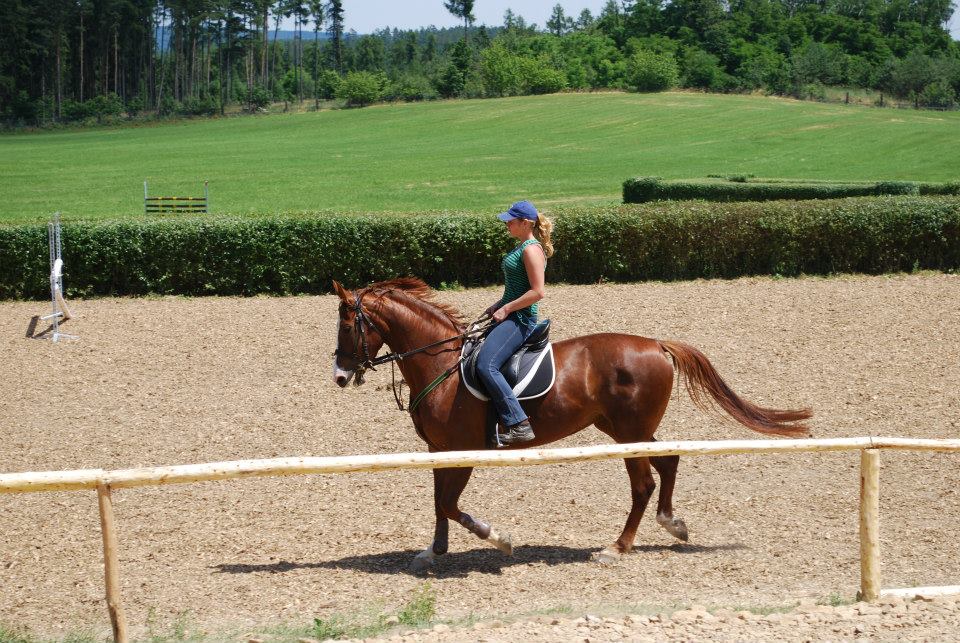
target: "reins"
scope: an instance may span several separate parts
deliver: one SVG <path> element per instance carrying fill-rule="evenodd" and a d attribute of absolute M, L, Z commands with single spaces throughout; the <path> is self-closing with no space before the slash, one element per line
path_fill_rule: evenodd
<path fill-rule="evenodd" d="M 444 371 L 421 391 L 411 402 L 408 409 L 403 406 L 402 393 L 403 379 L 398 387 L 396 381 L 394 363 L 402 361 L 408 357 L 454 341 L 483 336 L 496 324 L 486 312 L 469 324 L 464 332 L 449 338 L 439 340 L 424 346 L 401 353 L 393 352 L 371 359 L 369 353 L 364 325 L 368 326 L 383 337 L 382 333 L 363 310 L 361 302 L 362 293 L 357 293 L 354 306 L 347 307 L 355 313 L 355 325 L 358 337 L 356 343 L 363 346 L 363 358 L 358 367 L 357 377 L 361 378 L 366 369 L 376 371 L 375 367 L 389 362 L 391 365 L 392 391 L 399 410 L 406 410 L 413 412 L 422 399 L 456 371 L 464 358 L 461 356 L 454 365 Z M 346 354 L 338 349 L 334 351 L 334 356 L 360 358 L 355 344 L 354 354 Z"/>

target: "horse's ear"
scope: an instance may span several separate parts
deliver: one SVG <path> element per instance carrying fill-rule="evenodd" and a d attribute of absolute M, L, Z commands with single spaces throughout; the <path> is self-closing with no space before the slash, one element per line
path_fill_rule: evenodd
<path fill-rule="evenodd" d="M 349 304 L 353 303 L 351 293 L 343 287 L 340 283 L 333 279 L 333 287 L 336 294 L 345 302 Z"/>

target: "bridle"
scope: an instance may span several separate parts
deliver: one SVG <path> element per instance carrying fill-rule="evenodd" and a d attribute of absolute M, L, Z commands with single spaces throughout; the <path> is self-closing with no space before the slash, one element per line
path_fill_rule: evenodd
<path fill-rule="evenodd" d="M 366 327 L 383 337 L 384 335 L 364 310 L 361 301 L 365 292 L 356 293 L 354 305 L 345 304 L 354 314 L 354 322 L 355 336 L 353 353 L 346 353 L 338 348 L 334 350 L 333 356 L 353 359 L 358 361 L 355 378 L 356 385 L 363 384 L 363 375 L 367 369 L 376 371 L 375 367 L 387 363 L 391 363 L 392 390 L 399 410 L 405 410 L 402 399 L 402 391 L 403 381 L 397 386 L 394 367 L 394 363 L 437 346 L 459 340 L 482 336 L 494 326 L 495 322 L 485 313 L 479 318 L 469 324 L 463 333 L 402 353 L 390 352 L 379 357 L 370 358 Z M 409 409 L 412 412 L 424 397 L 458 368 L 463 360 L 462 356 L 458 361 L 427 386 L 410 404 Z M 359 353 L 360 346 L 364 352 L 361 362 Z"/>
<path fill-rule="evenodd" d="M 353 306 L 347 305 L 347 309 L 354 312 L 355 344 L 353 353 L 346 353 L 338 348 L 333 352 L 334 356 L 358 360 L 358 381 L 365 370 L 375 370 L 376 366 L 398 358 L 392 357 L 395 353 L 389 353 L 379 358 L 371 359 L 369 353 L 366 331 L 364 329 L 365 325 L 383 337 L 383 334 L 364 311 L 361 302 L 361 298 L 364 293 L 358 293 Z M 363 357 L 362 362 L 358 353 L 358 345 L 362 345 Z"/>

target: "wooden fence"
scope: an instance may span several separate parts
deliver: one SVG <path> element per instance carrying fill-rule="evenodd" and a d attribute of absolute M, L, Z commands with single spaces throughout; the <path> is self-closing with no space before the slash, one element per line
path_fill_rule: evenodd
<path fill-rule="evenodd" d="M 101 469 L 0 474 L 0 493 L 82 490 L 97 490 L 104 550 L 106 596 L 115 642 L 128 641 L 121 600 L 117 545 L 111 493 L 114 489 L 254 477 L 394 470 L 492 466 L 524 466 L 565 462 L 673 455 L 720 455 L 758 453 L 861 451 L 860 502 L 861 585 L 860 599 L 873 602 L 883 595 L 900 596 L 960 593 L 960 586 L 912 588 L 881 591 L 879 532 L 879 454 L 882 449 L 926 451 L 960 451 L 960 439 L 940 440 L 870 437 L 857 438 L 729 441 L 683 441 L 592 446 L 588 447 L 494 451 L 476 451 L 321 457 L 297 457 L 238 461 L 106 471 Z"/>

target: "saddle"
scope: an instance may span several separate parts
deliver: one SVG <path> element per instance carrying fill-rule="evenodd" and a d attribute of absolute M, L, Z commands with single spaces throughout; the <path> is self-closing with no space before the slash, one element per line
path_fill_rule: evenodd
<path fill-rule="evenodd" d="M 553 387 L 555 380 L 555 367 L 552 346 L 549 340 L 550 320 L 543 320 L 534 330 L 517 351 L 505 362 L 500 371 L 519 401 L 534 399 L 543 396 Z M 468 390 L 478 399 L 485 401 L 490 399 L 486 389 L 476 372 L 476 361 L 483 338 L 465 341 L 461 355 L 463 359 L 460 365 L 461 379 Z M 491 447 L 497 447 L 496 429 L 497 417 L 492 404 L 487 407 L 487 444 Z"/>

